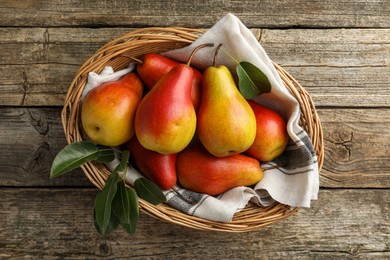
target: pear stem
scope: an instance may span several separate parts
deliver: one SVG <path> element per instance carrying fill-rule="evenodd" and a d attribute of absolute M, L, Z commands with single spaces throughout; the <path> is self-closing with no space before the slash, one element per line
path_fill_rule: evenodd
<path fill-rule="evenodd" d="M 216 67 L 216 58 L 218 53 L 222 46 L 222 43 L 220 43 L 216 49 L 215 54 L 214 52 L 213 63 L 213 67 Z"/>
<path fill-rule="evenodd" d="M 215 45 L 212 43 L 205 43 L 207 44 L 202 44 L 198 46 L 193 50 L 188 59 L 186 65 L 189 66 L 190 66 L 191 61 L 195 53 L 200 49 L 206 47 L 212 47 Z"/>

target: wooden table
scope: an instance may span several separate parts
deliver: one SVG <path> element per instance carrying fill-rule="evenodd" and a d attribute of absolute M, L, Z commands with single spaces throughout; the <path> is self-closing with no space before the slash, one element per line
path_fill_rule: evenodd
<path fill-rule="evenodd" d="M 121 2 L 117 1 L 82 1 L 2 0 L 0 6 L 0 259 L 100 258 L 213 259 L 330 259 L 339 258 L 390 259 L 390 15 L 390 2 L 386 0 L 371 1 L 357 0 L 342 2 L 335 0 L 311 1 L 226 1 L 154 1 L 150 0 Z M 228 12 L 237 15 L 255 34 L 271 58 L 296 78 L 311 94 L 318 110 L 324 132 L 325 162 L 321 172 L 319 200 L 309 209 L 302 209 L 294 216 L 259 230 L 247 233 L 210 233 L 161 222 L 142 214 L 135 236 L 128 236 L 122 229 L 104 238 L 97 234 L 93 225 L 92 210 L 97 189 L 91 185 L 80 169 L 60 178 L 49 180 L 49 170 L 55 154 L 66 144 L 61 123 L 60 113 L 65 94 L 80 65 L 105 43 L 135 28 L 155 26 L 178 26 L 198 28 L 208 28 Z"/>

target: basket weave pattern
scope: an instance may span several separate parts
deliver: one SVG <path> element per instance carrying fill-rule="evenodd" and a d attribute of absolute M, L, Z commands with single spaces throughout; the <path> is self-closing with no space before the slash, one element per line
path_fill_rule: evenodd
<path fill-rule="evenodd" d="M 82 128 L 80 124 L 80 101 L 82 93 L 87 81 L 89 72 L 99 73 L 107 66 L 111 66 L 116 71 L 128 67 L 130 61 L 128 57 L 139 57 L 146 53 L 165 51 L 186 46 L 198 38 L 205 30 L 169 27 L 171 28 L 148 28 L 132 31 L 110 42 L 102 47 L 81 66 L 70 86 L 67 94 L 62 112 L 62 122 L 68 143 L 83 140 Z M 188 215 L 173 208 L 166 204 L 154 205 L 140 199 L 140 208 L 145 213 L 161 220 L 196 229 L 213 231 L 242 232 L 257 229 L 288 217 L 296 213 L 300 209 L 277 203 L 264 208 L 253 205 L 248 205 L 234 216 L 233 221 L 226 223 L 215 222 Z M 277 70 L 284 84 L 290 92 L 299 102 L 301 111 L 300 125 L 304 128 L 310 137 L 317 155 L 319 168 L 322 168 L 324 154 L 322 129 L 313 101 L 305 89 L 290 75 L 282 68 L 274 63 Z M 110 172 L 103 164 L 92 162 L 81 167 L 89 180 L 97 187 L 102 189 Z"/>

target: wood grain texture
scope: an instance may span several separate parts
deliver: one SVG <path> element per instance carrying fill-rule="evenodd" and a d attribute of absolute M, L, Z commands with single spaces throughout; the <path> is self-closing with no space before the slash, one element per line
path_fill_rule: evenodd
<path fill-rule="evenodd" d="M 66 145 L 65 135 L 62 129 L 60 114 L 60 109 L 44 109 L 24 108 L 18 109 L 0 108 L 0 173 L 0 186 L 35 186 L 58 185 L 92 186 L 80 169 L 55 179 L 49 180 L 50 167 L 55 155 Z"/>
<path fill-rule="evenodd" d="M 388 166 L 390 159 L 390 110 L 381 108 L 373 109 L 320 109 L 317 110 L 324 130 L 325 160 L 321 175 L 321 186 L 336 188 L 390 188 L 390 172 Z M 0 186 L 81 186 L 90 185 L 79 169 L 71 175 L 65 175 L 59 179 L 48 180 L 48 174 L 53 158 L 66 144 L 64 133 L 62 129 L 60 114 L 60 108 L 0 108 L 0 169 Z"/>
<path fill-rule="evenodd" d="M 256 231 L 235 234 L 200 231 L 162 222 L 142 214 L 135 235 L 129 236 L 121 228 L 104 238 L 97 235 L 92 220 L 92 210 L 96 189 L 11 189 L 1 188 L 0 193 L 0 204 L 2 209 L 0 213 L 0 258 L 69 259 L 79 258 L 88 259 L 117 259 L 121 258 L 142 259 L 191 259 L 195 257 L 203 259 L 317 259 L 388 259 L 390 255 L 390 208 L 388 203 L 382 203 L 390 200 L 390 193 L 386 190 L 321 190 L 319 196 L 320 200 L 314 203 L 312 208 L 305 210 L 301 209 L 296 215 L 267 227 Z"/>
<path fill-rule="evenodd" d="M 373 1 L 361 0 L 350 0 L 346 2 L 340 2 L 336 0 L 311 1 L 298 1 L 280 0 L 276 1 L 268 0 L 258 1 L 254 0 L 234 1 L 221 0 L 204 2 L 199 0 L 192 1 L 168 0 L 137 0 L 120 2 L 113 0 L 92 2 L 88 1 L 81 2 L 68 0 L 67 1 L 29 0 L 22 1 L 2 0 L 0 11 L 0 26 L 83 26 L 87 27 L 122 26 L 133 26 L 137 27 L 154 26 L 169 26 L 173 25 L 189 27 L 209 27 L 228 12 L 235 14 L 242 19 L 244 23 L 251 27 L 257 26 L 264 27 L 390 27 L 390 21 L 388 17 L 390 8 L 386 0 Z"/>
<path fill-rule="evenodd" d="M 107 42 L 129 31 L 129 29 L 103 29 L 99 30 L 89 29 L 71 29 L 25 28 L 0 28 L 0 33 L 3 37 L 0 41 L 2 48 L 6 54 L 0 57 L 0 105 L 41 106 L 63 105 L 65 95 L 69 86 L 81 64 L 87 60 L 91 55 Z"/>
<path fill-rule="evenodd" d="M 390 172 L 388 168 L 388 163 L 390 159 L 390 115 L 388 109 L 318 109 L 324 132 L 325 160 L 321 176 L 321 185 L 325 187 L 337 187 L 341 182 L 344 188 L 348 188 L 390 187 Z"/>
<path fill-rule="evenodd" d="M 270 30 L 252 29 L 271 59 L 278 63 L 303 85 L 308 90 L 317 106 L 384 107 L 390 107 L 390 55 L 390 29 L 330 29 L 326 30 L 312 29 Z M 89 29 L 85 28 L 0 28 L 0 42 L 5 54 L 0 56 L 0 104 L 11 106 L 62 106 L 66 92 L 79 67 L 102 46 L 106 43 L 130 31 L 132 29 L 122 28 Z"/>
<path fill-rule="evenodd" d="M 260 41 L 270 58 L 287 70 L 298 82 L 308 90 L 317 106 L 377 107 L 390 105 L 390 54 L 390 30 L 366 30 L 362 29 L 318 30 L 307 29 L 298 31 L 294 30 L 263 30 Z"/>

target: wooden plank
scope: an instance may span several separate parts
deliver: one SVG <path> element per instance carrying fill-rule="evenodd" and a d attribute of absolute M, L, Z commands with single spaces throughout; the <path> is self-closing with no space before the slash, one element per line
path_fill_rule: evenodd
<path fill-rule="evenodd" d="M 68 88 L 80 66 L 97 50 L 107 42 L 129 31 L 129 29 L 73 29 L 23 28 L 0 28 L 0 33 L 3 37 L 0 39 L 0 43 L 5 54 L 0 57 L 0 105 L 49 106 L 62 106 Z"/>
<path fill-rule="evenodd" d="M 20 109 L 4 108 L 0 108 L 0 136 L 1 140 L 0 149 L 0 182 L 0 186 L 35 186 L 58 185 L 92 186 L 80 169 L 55 179 L 49 180 L 49 171 L 54 157 L 66 143 L 64 132 L 62 128 L 59 109 L 32 109 L 26 108 Z"/>
<path fill-rule="evenodd" d="M 354 188 L 359 187 L 380 187 L 382 183 L 387 183 L 384 187 L 389 185 L 390 175 L 388 164 L 390 157 L 390 115 L 388 109 L 319 109 L 318 113 L 322 123 L 324 132 L 325 160 L 321 176 L 321 185 L 325 187 L 336 187 L 343 183 L 341 186 Z"/>
<path fill-rule="evenodd" d="M 390 12 L 390 7 L 387 1 L 367 1 L 351 0 L 346 3 L 334 0 L 293 2 L 289 0 L 280 0 L 276 2 L 271 0 L 257 1 L 253 0 L 239 1 L 229 1 L 225 0 L 211 1 L 206 4 L 202 1 L 161 0 L 157 1 L 149 0 L 136 0 L 118 4 L 116 1 L 91 2 L 87 1 L 80 2 L 56 0 L 52 1 L 42 0 L 38 1 L 28 0 L 22 2 L 9 0 L 3 0 L 0 11 L 0 26 L 89 26 L 94 27 L 117 26 L 132 26 L 136 27 L 155 26 L 209 27 L 228 12 L 235 14 L 248 26 L 253 27 L 390 27 L 388 16 Z"/>
<path fill-rule="evenodd" d="M 0 79 L 2 83 L 0 87 L 0 105 L 27 106 L 59 106 L 63 105 L 66 93 L 80 65 L 64 64 L 59 65 L 57 64 L 44 63 L 40 64 L 12 65 L 0 66 Z"/>
<path fill-rule="evenodd" d="M 388 73 L 390 65 L 390 57 L 384 53 L 390 53 L 390 35 L 388 30 L 343 29 L 339 30 L 311 30 L 307 29 L 298 31 L 294 30 L 262 30 L 260 42 L 271 58 L 289 72 L 303 86 L 308 90 L 317 106 L 390 106 L 390 74 Z"/>
<path fill-rule="evenodd" d="M 254 30 L 253 31 L 272 60 L 281 65 L 308 90 L 317 106 L 340 106 L 363 107 L 375 106 L 390 107 L 390 74 L 388 73 L 390 65 L 390 29 L 353 29 L 311 30 L 307 29 L 275 30 Z M 0 104 L 14 106 L 61 106 L 68 88 L 81 64 L 103 45 L 131 30 L 127 28 L 106 28 L 102 29 L 68 28 L 0 28 L 0 35 L 4 35 L 0 43 L 6 54 L 0 56 Z"/>
<path fill-rule="evenodd" d="M 0 204 L 2 209 L 0 213 L 0 257 L 13 259 L 28 258 L 50 259 L 55 258 L 67 259 L 72 258 L 128 258 L 135 259 L 156 258 L 160 259 L 193 258 L 195 255 L 205 259 L 324 259 L 388 259 L 390 255 L 390 203 L 390 194 L 389 190 L 320 190 L 319 200 L 309 209 L 302 209 L 294 216 L 256 231 L 244 233 L 221 233 L 201 231 L 159 221 L 142 213 L 136 232 L 132 237 L 120 229 L 104 238 L 97 235 L 93 225 L 92 212 L 96 189 L 57 189 L 1 188 L 0 193 Z"/>
<path fill-rule="evenodd" d="M 325 150 L 325 160 L 321 175 L 321 186 L 336 188 L 390 188 L 390 172 L 388 166 L 390 158 L 390 134 L 388 130 L 390 126 L 390 109 L 364 109 L 320 109 L 318 111 L 323 126 Z M 65 175 L 58 179 L 48 180 L 48 174 L 53 158 L 66 143 L 62 128 L 59 108 L 6 108 L 0 108 L 0 161 L 0 186 L 80 186 L 89 185 L 85 178 L 80 176 L 82 171 L 77 171 L 72 175 Z"/>

